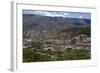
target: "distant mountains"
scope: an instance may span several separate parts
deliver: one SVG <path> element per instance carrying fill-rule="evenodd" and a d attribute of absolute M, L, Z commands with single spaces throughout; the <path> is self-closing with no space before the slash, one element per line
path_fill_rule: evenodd
<path fill-rule="evenodd" d="M 80 27 L 78 28 L 83 27 L 90 27 L 91 21 L 90 19 L 84 19 L 80 18 L 82 19 L 76 18 L 70 18 L 56 17 L 50 17 L 46 16 L 34 15 L 24 14 L 23 17 L 23 26 L 24 32 L 27 32 L 32 30 L 39 31 L 37 30 L 43 31 L 44 30 L 48 31 L 53 30 L 67 30 L 65 29 Z"/>

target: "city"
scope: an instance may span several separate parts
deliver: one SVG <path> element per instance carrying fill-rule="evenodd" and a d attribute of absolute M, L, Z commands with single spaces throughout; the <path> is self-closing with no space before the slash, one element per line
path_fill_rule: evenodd
<path fill-rule="evenodd" d="M 54 17 L 40 16 L 36 15 L 32 16 L 26 16 L 28 15 L 24 16 L 26 19 L 26 20 L 24 19 L 25 22 L 27 19 L 27 18 L 31 18 L 32 20 L 32 23 L 29 23 L 32 25 L 24 25 L 23 40 L 23 62 L 33 62 L 50 61 L 55 61 L 72 60 L 78 60 L 91 59 L 91 32 L 89 19 L 84 19 L 70 18 Z M 35 21 L 34 20 L 36 19 L 37 17 L 39 21 L 40 19 L 40 22 Z M 49 21 L 44 21 L 44 20 L 48 20 Z M 36 22 L 34 24 L 33 21 Z M 72 23 L 73 21 L 73 25 Z M 81 21 L 83 22 L 80 22 Z M 47 23 L 48 22 L 50 23 Z"/>

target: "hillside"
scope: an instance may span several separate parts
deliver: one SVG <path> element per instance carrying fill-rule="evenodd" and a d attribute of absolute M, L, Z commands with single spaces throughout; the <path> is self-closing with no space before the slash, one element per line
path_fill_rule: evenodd
<path fill-rule="evenodd" d="M 47 31 L 52 30 L 54 30 L 52 29 L 57 30 L 68 29 L 74 27 L 72 28 L 79 27 L 90 27 L 91 22 L 90 19 L 84 19 L 74 18 L 70 18 L 56 17 L 41 16 L 35 15 L 26 15 L 28 14 L 25 15 L 24 13 L 23 18 L 23 22 L 24 28 L 23 26 L 25 32 L 26 31 L 30 31 L 34 29 L 35 30 L 42 30 L 40 31 L 45 30 L 49 30 Z"/>

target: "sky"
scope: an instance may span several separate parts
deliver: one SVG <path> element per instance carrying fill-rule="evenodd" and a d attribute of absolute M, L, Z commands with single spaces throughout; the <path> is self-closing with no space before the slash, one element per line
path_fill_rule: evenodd
<path fill-rule="evenodd" d="M 86 19 L 90 19 L 91 17 L 91 13 L 77 12 L 71 12 L 57 11 L 44 11 L 30 10 L 23 10 L 23 14 L 27 14 L 36 15 L 46 16 L 53 17 L 58 17 L 71 18 L 78 18 L 82 19 L 82 18 Z"/>

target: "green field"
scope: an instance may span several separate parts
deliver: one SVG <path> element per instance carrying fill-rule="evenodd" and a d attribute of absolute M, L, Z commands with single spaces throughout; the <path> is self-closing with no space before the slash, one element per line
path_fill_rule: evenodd
<path fill-rule="evenodd" d="M 86 59 L 84 60 L 92 58 L 91 57 L 91 55 L 90 50 L 80 49 L 70 49 L 65 51 L 61 51 L 57 50 L 59 51 L 55 51 L 47 50 L 49 51 L 38 50 L 34 49 L 33 51 L 31 50 L 29 49 L 31 48 L 24 48 L 23 51 L 23 62 L 35 62 L 48 61 L 57 61 L 70 60 L 82 60 Z"/>

